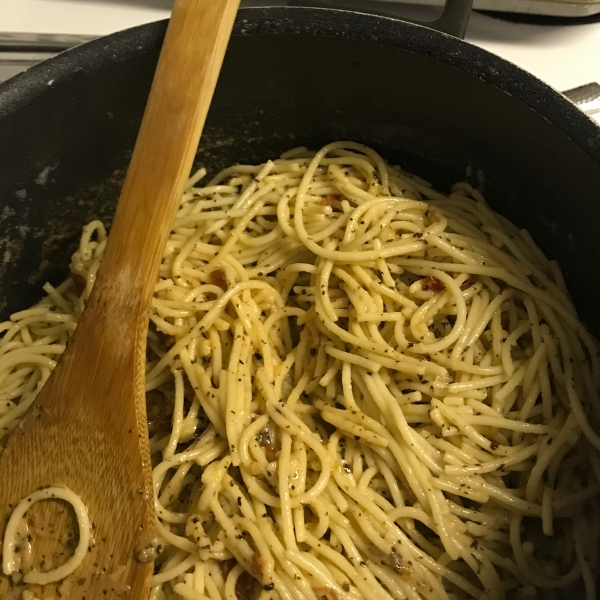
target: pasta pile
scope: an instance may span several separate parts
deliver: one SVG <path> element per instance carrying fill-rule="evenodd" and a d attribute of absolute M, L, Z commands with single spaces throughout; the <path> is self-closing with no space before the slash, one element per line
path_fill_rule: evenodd
<path fill-rule="evenodd" d="M 384 162 L 372 149 L 351 142 L 336 142 L 315 153 L 300 147 L 260 166 L 233 165 L 200 188 L 204 170 L 191 177 L 166 248 L 152 305 L 147 368 L 148 419 L 159 534 L 163 542 L 152 583 L 151 600 L 375 600 L 547 598 L 580 597 L 595 600 L 600 520 L 599 354 L 596 342 L 580 323 L 557 265 L 544 256 L 528 235 L 491 210 L 479 191 L 462 182 L 447 195 L 437 192 L 426 182 Z M 86 226 L 71 265 L 72 278 L 56 289 L 46 284 L 47 298 L 0 325 L 0 427 L 5 441 L 47 378 L 74 329 L 90 291 L 106 242 L 105 226 L 96 221 Z"/>

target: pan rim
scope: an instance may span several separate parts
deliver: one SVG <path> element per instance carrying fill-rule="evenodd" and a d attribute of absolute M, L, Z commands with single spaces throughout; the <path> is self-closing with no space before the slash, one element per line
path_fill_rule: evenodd
<path fill-rule="evenodd" d="M 522 68 L 488 51 L 467 42 L 421 25 L 406 22 L 395 18 L 369 14 L 364 12 L 326 8 L 293 7 L 240 8 L 233 31 L 233 36 L 268 35 L 312 35 L 361 41 L 415 54 L 444 63 L 511 96 L 529 108 L 568 137 L 600 168 L 600 125 L 577 107 L 565 96 Z M 160 48 L 169 20 L 160 20 L 112 33 L 63 52 L 0 84 L 0 120 L 75 77 L 90 74 L 113 63 L 120 62 L 143 50 Z"/>

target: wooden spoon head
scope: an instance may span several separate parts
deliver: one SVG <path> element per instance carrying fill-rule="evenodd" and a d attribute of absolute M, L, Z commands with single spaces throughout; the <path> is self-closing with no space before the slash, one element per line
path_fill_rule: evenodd
<path fill-rule="evenodd" d="M 27 415 L 12 435 L 6 448 L 0 457 L 0 514 L 5 525 L 15 506 L 26 496 L 42 486 L 56 485 L 68 487 L 79 496 L 87 508 L 92 527 L 92 535 L 86 558 L 73 574 L 58 584 L 27 587 L 40 598 L 118 598 L 126 591 L 128 599 L 147 597 L 152 564 L 137 560 L 138 551 L 156 537 L 147 426 L 145 419 L 144 373 L 146 324 L 132 309 L 132 325 L 106 336 L 106 328 L 113 320 L 93 309 L 85 313 L 73 339 Z M 23 520 L 32 539 L 28 546 L 26 537 L 19 546 L 27 568 L 47 571 L 65 562 L 72 553 L 78 538 L 74 513 L 67 502 L 56 500 L 46 500 L 33 505 Z M 3 575 L 0 579 L 0 598 L 9 598 L 8 590 L 17 588 L 23 574 L 16 573 L 10 578 Z M 29 560 L 26 555 L 30 544 L 32 550 Z"/>

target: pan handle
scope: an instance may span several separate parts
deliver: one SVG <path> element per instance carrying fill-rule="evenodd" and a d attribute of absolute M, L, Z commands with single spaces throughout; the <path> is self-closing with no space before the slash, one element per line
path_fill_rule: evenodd
<path fill-rule="evenodd" d="M 579 107 L 582 111 L 591 116 L 600 113 L 600 84 L 593 82 L 563 92 L 563 94 Z"/>
<path fill-rule="evenodd" d="M 436 20 L 425 22 L 402 18 L 403 21 L 420 25 L 463 39 L 465 35 L 472 10 L 473 0 L 446 0 L 442 14 Z M 400 18 L 390 10 L 381 9 L 379 4 L 377 9 L 365 8 L 364 3 L 359 7 L 355 4 L 346 0 L 290 0 L 287 6 L 295 6 L 339 9 L 378 15 L 387 17 Z"/>

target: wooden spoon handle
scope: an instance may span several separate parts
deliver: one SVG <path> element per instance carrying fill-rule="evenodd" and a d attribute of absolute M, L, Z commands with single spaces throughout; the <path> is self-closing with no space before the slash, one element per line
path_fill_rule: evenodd
<path fill-rule="evenodd" d="M 149 306 L 165 244 L 188 176 L 215 87 L 239 0 L 176 0 L 148 102 L 104 256 L 92 292 L 75 333 L 58 365 L 0 456 L 0 525 L 20 500 L 41 486 L 53 485 L 66 486 L 82 499 L 90 515 L 96 546 L 90 545 L 76 576 L 34 590 L 37 597 L 86 598 L 90 600 L 118 597 L 105 578 L 125 568 L 121 575 L 130 590 L 128 599 L 145 600 L 153 565 L 136 560 L 136 552 L 154 537 L 155 520 L 145 407 L 145 354 Z M 53 531 L 70 533 L 72 524 L 64 506 L 51 499 L 32 507 L 27 517 L 51 524 Z M 35 545 L 33 563 L 38 570 L 47 571 L 46 557 L 59 558 L 70 551 L 60 539 L 46 538 Z M 8 598 L 12 583 L 0 574 L 0 599 Z"/>
<path fill-rule="evenodd" d="M 132 310 L 144 316 L 147 311 L 131 305 L 131 298 L 137 296 L 148 308 L 171 224 L 182 197 L 184 186 L 190 171 L 211 101 L 240 0 L 177 0 L 171 17 L 150 95 L 125 181 L 104 257 L 97 278 L 87 312 L 93 312 L 96 305 L 104 312 L 109 307 L 115 319 Z M 140 291 L 132 296 L 132 289 Z"/>

